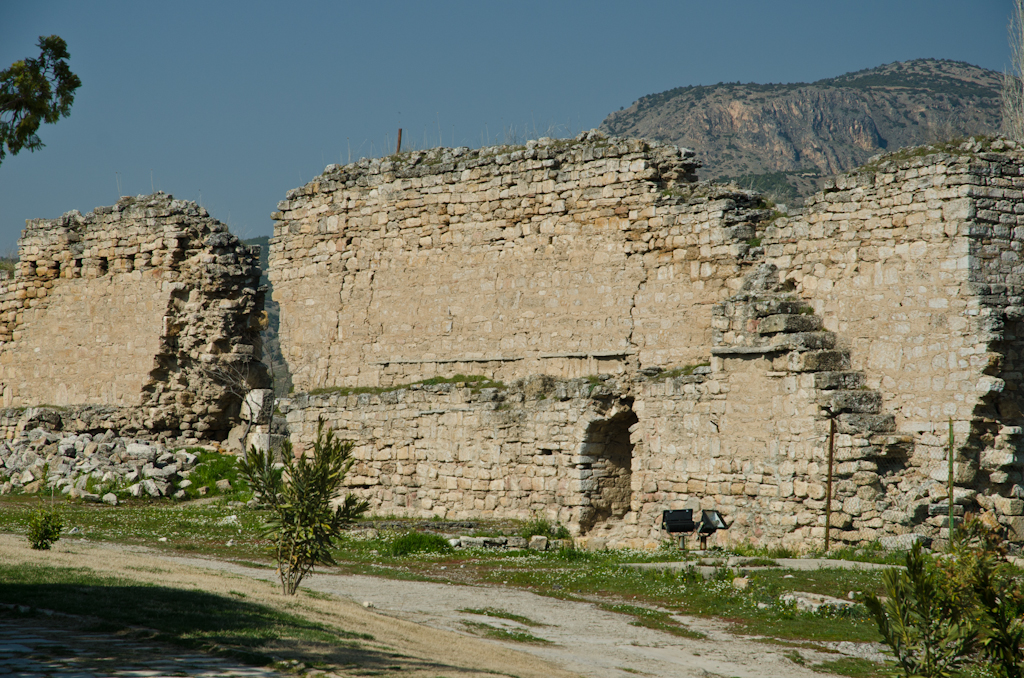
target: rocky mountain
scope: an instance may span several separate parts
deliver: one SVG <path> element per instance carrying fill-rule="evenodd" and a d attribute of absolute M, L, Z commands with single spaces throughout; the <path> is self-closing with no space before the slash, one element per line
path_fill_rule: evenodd
<path fill-rule="evenodd" d="M 731 180 L 787 201 L 814 191 L 826 176 L 852 169 L 879 152 L 977 134 L 992 134 L 999 131 L 1001 74 L 965 63 L 945 60 L 924 59 L 889 64 L 811 83 L 769 84 L 722 83 L 717 85 L 681 87 L 643 97 L 627 108 L 610 114 L 600 126 L 603 131 L 617 136 L 644 137 L 694 149 L 703 163 L 702 178 Z"/>

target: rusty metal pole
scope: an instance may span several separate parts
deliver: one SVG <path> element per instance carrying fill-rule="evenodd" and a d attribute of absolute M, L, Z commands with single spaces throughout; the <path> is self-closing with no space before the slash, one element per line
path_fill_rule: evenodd
<path fill-rule="evenodd" d="M 954 520 L 954 435 L 953 422 L 950 415 L 949 420 L 948 464 L 948 538 L 951 551 L 953 546 Z"/>
<path fill-rule="evenodd" d="M 828 467 L 826 497 L 826 520 L 825 551 L 828 552 L 830 548 L 831 514 L 834 456 L 835 420 L 834 415 L 830 417 L 828 460 Z"/>
<path fill-rule="evenodd" d="M 398 129 L 397 143 L 396 154 L 398 154 L 401 152 L 402 132 L 402 128 Z"/>

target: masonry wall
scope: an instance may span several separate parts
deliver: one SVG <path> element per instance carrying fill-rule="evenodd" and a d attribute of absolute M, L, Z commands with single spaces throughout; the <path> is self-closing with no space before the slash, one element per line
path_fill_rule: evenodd
<path fill-rule="evenodd" d="M 509 380 L 539 373 L 570 377 L 602 372 L 622 373 L 642 355 L 646 363 L 689 362 L 710 339 L 710 310 L 736 272 L 755 230 L 752 224 L 768 215 L 759 200 L 741 192 L 693 186 L 695 164 L 690 151 L 585 135 L 578 140 L 532 142 L 522 148 L 446 149 L 404 155 L 399 159 L 332 167 L 310 184 L 292 191 L 278 207 L 270 255 L 270 277 L 282 309 L 281 339 L 297 390 L 344 386 L 373 386 L 406 383 L 438 374 L 473 373 Z"/>
<path fill-rule="evenodd" d="M 819 546 L 824 535 L 830 420 L 836 425 L 832 538 L 853 544 L 912 533 L 941 538 L 948 422 L 954 425 L 958 510 L 983 511 L 1024 542 L 1019 336 L 1022 301 L 1019 272 L 1022 153 L 1000 141 L 918 150 L 884 159 L 815 196 L 804 215 L 786 217 L 770 211 L 756 195 L 696 182 L 687 152 L 585 135 L 566 146 L 546 142 L 519 149 L 439 150 L 393 162 L 333 168 L 280 203 L 271 255 L 271 277 L 282 302 L 282 345 L 301 390 L 368 386 L 383 390 L 436 375 L 479 374 L 520 384 L 537 375 L 565 378 L 611 374 L 629 439 L 606 435 L 605 424 L 584 416 L 588 406 L 570 405 L 557 435 L 570 448 L 608 450 L 597 480 L 574 487 L 575 497 L 540 501 L 580 533 L 613 544 L 654 545 L 660 537 L 660 512 L 667 508 L 719 508 L 735 523 L 722 540 Z M 478 419 L 417 443 L 425 461 L 456 444 L 463 461 L 433 467 L 439 488 L 474 459 L 491 459 L 496 504 L 460 504 L 444 493 L 404 507 L 421 515 L 451 511 L 522 512 L 531 503 L 506 488 L 542 464 L 535 455 L 551 431 Z M 289 413 L 295 442 L 307 445 L 318 413 L 345 424 L 355 439 L 391 438 L 390 429 L 369 425 L 404 413 L 402 402 L 350 399 L 333 403 L 305 399 Z M 505 401 L 505 409 L 530 421 L 537 411 L 529 399 Z M 389 442 L 376 453 L 381 487 L 397 446 Z M 580 468 L 565 458 L 552 477 L 577 478 Z M 384 508 L 398 505 L 379 490 L 359 487 Z M 495 461 L 493 450 L 521 450 Z"/>
<path fill-rule="evenodd" d="M 1024 457 L 1021 453 L 1021 358 L 1024 225 L 1021 221 L 1024 156 L 1007 141 L 990 142 L 971 142 L 880 162 L 855 175 L 837 178 L 834 186 L 815 197 L 805 218 L 789 222 L 781 220 L 766 231 L 767 257 L 794 286 L 850 350 L 852 367 L 863 370 L 869 386 L 880 391 L 884 410 L 893 414 L 897 431 L 914 436 L 915 450 L 910 462 L 924 478 L 919 487 L 935 494 L 934 482 L 945 480 L 949 419 L 953 420 L 956 439 L 956 481 L 964 487 L 964 505 L 994 510 L 1024 539 L 1019 501 L 1007 502 L 992 497 L 1024 498 Z"/>
<path fill-rule="evenodd" d="M 19 262 L 15 276 L 0 285 L 0 386 L 6 408 L 45 404 L 64 406 L 116 406 L 126 410 L 112 419 L 141 431 L 188 439 L 223 438 L 237 413 L 239 392 L 266 383 L 265 369 L 260 363 L 259 325 L 263 299 L 256 255 L 197 205 L 160 193 L 128 199 L 85 215 L 74 211 L 54 220 L 30 220 L 19 242 Z"/>
<path fill-rule="evenodd" d="M 527 519 L 540 515 L 571 525 L 591 527 L 620 519 L 629 511 L 631 455 L 629 430 L 632 423 L 630 404 L 604 385 L 597 387 L 585 380 L 558 381 L 536 377 L 505 388 L 475 388 L 470 384 L 417 385 L 380 394 L 299 396 L 278 403 L 300 452 L 310 449 L 321 419 L 344 440 L 352 440 L 356 462 L 345 483 L 352 492 L 370 501 L 378 513 L 413 516 L 438 516 L 454 520 L 482 517 Z"/>

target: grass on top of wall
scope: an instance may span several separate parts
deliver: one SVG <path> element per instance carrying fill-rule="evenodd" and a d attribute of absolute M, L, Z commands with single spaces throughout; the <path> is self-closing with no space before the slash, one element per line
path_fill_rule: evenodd
<path fill-rule="evenodd" d="M 446 384 L 463 384 L 471 389 L 473 393 L 478 393 L 481 389 L 490 388 L 505 389 L 506 385 L 502 381 L 497 381 L 482 375 L 467 375 L 457 374 L 451 377 L 434 377 L 410 383 L 399 384 L 383 387 L 325 387 L 308 390 L 308 395 L 339 395 L 343 396 L 365 394 L 379 394 L 401 390 L 408 389 L 416 385 L 428 386 Z"/>

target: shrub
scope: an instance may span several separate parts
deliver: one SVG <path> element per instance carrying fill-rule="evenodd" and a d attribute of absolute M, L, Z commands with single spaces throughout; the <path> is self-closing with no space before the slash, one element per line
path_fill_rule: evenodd
<path fill-rule="evenodd" d="M 440 535 L 430 533 L 410 532 L 398 537 L 387 546 L 387 555 L 399 557 L 415 553 L 445 553 L 453 550 L 447 539 Z"/>
<path fill-rule="evenodd" d="M 571 539 L 571 534 L 566 527 L 557 522 L 553 527 L 550 521 L 542 518 L 535 518 L 526 522 L 519 532 L 520 536 L 527 539 L 537 535 L 547 537 L 550 539 Z"/>
<path fill-rule="evenodd" d="M 883 604 L 875 596 L 865 596 L 865 603 L 877 621 L 885 642 L 892 647 L 906 675 L 945 676 L 970 658 L 981 664 L 987 662 L 986 674 L 1007 678 L 1024 678 L 1024 590 L 1019 573 L 1005 561 L 1006 552 L 1000 526 L 987 526 L 983 520 L 968 514 L 960 528 L 954 531 L 950 553 L 934 559 L 924 555 L 919 544 L 906 557 L 907 571 L 889 570 L 883 576 L 888 598 Z"/>
<path fill-rule="evenodd" d="M 267 523 L 266 536 L 271 537 L 283 593 L 294 596 L 303 578 L 318 564 L 331 565 L 335 563 L 330 551 L 344 528 L 368 509 L 368 503 L 349 494 L 332 509 L 332 503 L 342 495 L 341 484 L 354 462 L 351 453 L 352 444 L 335 438 L 333 430 L 325 427 L 322 418 L 318 423 L 317 436 L 311 457 L 294 458 L 290 442 L 286 441 L 282 447 L 283 464 L 275 464 L 273 452 L 251 448 L 239 463 L 239 469 L 263 503 L 268 504 L 273 516 Z"/>
<path fill-rule="evenodd" d="M 927 678 L 946 676 L 961 666 L 973 649 L 978 635 L 968 620 L 961 617 L 961 610 L 944 590 L 937 569 L 918 543 L 906 556 L 906 570 L 888 569 L 882 575 L 887 598 L 883 603 L 875 594 L 865 595 L 864 603 L 876 621 L 884 642 L 892 649 L 901 668 L 906 676 L 923 676 Z"/>
<path fill-rule="evenodd" d="M 64 526 L 63 515 L 54 507 L 41 507 L 32 513 L 29 521 L 28 538 L 32 548 L 38 550 L 49 550 L 54 542 L 59 541 L 60 533 Z"/>

